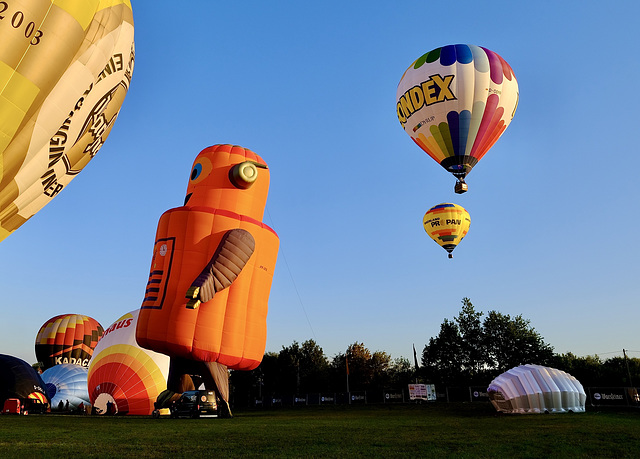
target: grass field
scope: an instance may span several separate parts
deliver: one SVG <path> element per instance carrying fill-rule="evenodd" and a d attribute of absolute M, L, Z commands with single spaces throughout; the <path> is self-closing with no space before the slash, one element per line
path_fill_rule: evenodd
<path fill-rule="evenodd" d="M 236 412 L 234 419 L 153 419 L 149 417 L 115 417 L 56 415 L 0 416 L 0 456 L 4 458 L 23 457 L 243 457 L 453 457 L 457 458 L 472 457 L 585 457 L 640 458 L 640 412 L 589 411 L 585 413 L 541 415 L 498 415 L 490 404 L 381 405 L 320 407 Z"/>

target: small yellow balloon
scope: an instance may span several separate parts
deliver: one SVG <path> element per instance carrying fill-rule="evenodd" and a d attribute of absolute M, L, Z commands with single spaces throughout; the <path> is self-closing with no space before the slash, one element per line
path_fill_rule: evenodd
<path fill-rule="evenodd" d="M 425 230 L 429 236 L 449 253 L 449 258 L 452 258 L 452 252 L 468 232 L 470 225 L 470 217 L 468 212 L 462 207 L 456 204 L 450 203 L 443 203 L 434 206 L 426 212 L 423 219 L 423 223 Z"/>

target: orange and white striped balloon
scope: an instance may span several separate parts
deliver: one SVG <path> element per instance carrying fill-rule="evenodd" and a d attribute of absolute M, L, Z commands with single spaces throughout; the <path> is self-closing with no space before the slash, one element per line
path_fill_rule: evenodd
<path fill-rule="evenodd" d="M 106 329 L 96 349 L 89 365 L 88 386 L 90 399 L 98 414 L 106 414 L 109 407 L 113 414 L 148 415 L 155 409 L 153 405 L 159 393 L 165 390 L 169 366 L 169 357 L 140 347 L 136 342 L 135 333 L 139 310 L 135 310 L 122 316 Z"/>

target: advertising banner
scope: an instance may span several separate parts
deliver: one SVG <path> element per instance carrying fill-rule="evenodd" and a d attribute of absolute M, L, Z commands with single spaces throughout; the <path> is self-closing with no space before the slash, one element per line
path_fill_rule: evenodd
<path fill-rule="evenodd" d="M 325 394 L 321 394 L 319 399 L 319 403 L 322 404 L 328 404 L 332 405 L 336 404 L 336 395 L 333 393 L 329 393 Z"/>
<path fill-rule="evenodd" d="M 468 389 L 470 389 L 471 401 L 474 402 L 488 402 L 489 398 L 486 386 L 472 386 Z"/>
<path fill-rule="evenodd" d="M 431 384 L 409 384 L 409 390 L 410 400 L 419 400 L 436 401 L 436 396 L 435 385 Z"/>
<path fill-rule="evenodd" d="M 593 406 L 624 406 L 628 405 L 627 392 L 625 388 L 621 387 L 589 387 L 588 389 L 589 403 Z"/>
<path fill-rule="evenodd" d="M 384 403 L 400 403 L 404 402 L 404 393 L 402 392 L 385 392 L 384 395 Z"/>

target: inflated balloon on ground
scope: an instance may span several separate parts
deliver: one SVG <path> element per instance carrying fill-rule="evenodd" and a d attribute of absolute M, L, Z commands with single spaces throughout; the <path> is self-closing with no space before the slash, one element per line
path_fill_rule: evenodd
<path fill-rule="evenodd" d="M 63 314 L 50 319 L 42 325 L 36 337 L 35 352 L 38 361 L 43 364 L 43 368 L 47 369 L 59 364 L 73 364 L 87 367 L 93 351 L 104 331 L 102 326 L 94 319 L 86 315 L 74 314 Z"/>
<path fill-rule="evenodd" d="M 585 412 L 586 395 L 583 387 L 577 379 L 564 371 L 539 365 L 522 365 L 511 369 L 495 378 L 490 384 L 487 390 L 492 404 L 500 412 L 525 414 L 536 413 Z"/>
<path fill-rule="evenodd" d="M 44 382 L 40 376 L 33 367 L 23 360 L 10 355 L 0 354 L 0 407 L 2 407 L 5 400 L 11 398 L 18 398 L 27 410 L 36 410 L 41 411 L 47 408 L 49 404 L 49 399 Z"/>
<path fill-rule="evenodd" d="M 228 409 L 228 369 L 251 370 L 260 365 L 266 346 L 268 300 L 279 247 L 278 235 L 262 221 L 270 182 L 270 172 L 264 160 L 250 149 L 231 145 L 216 145 L 200 151 L 193 164 L 183 206 L 168 210 L 159 219 L 150 271 L 137 329 L 137 338 L 140 345 L 171 356 L 171 374 L 167 389 L 177 393 L 198 386 L 190 377 L 195 374 L 201 377 L 207 389 L 217 391 L 223 409 Z"/>
<path fill-rule="evenodd" d="M 139 310 L 135 310 L 122 316 L 106 329 L 95 350 L 89 366 L 88 377 L 88 389 L 91 403 L 96 409 L 96 414 L 106 414 L 109 407 L 116 414 L 148 415 L 152 413 L 157 396 L 166 389 L 166 383 L 170 358 L 165 355 L 141 348 L 136 342 L 135 333 Z"/>
<path fill-rule="evenodd" d="M 71 364 L 62 364 L 51 367 L 42 373 L 41 377 L 45 384 L 47 392 L 50 398 L 52 411 L 58 410 L 62 401 L 63 409 L 76 410 L 81 404 L 85 409 L 89 407 L 90 401 L 87 384 L 88 368 Z"/>

